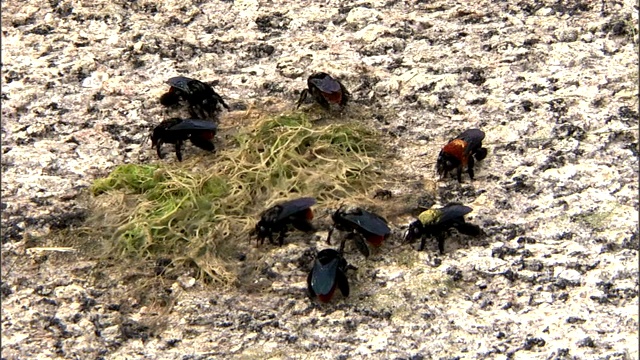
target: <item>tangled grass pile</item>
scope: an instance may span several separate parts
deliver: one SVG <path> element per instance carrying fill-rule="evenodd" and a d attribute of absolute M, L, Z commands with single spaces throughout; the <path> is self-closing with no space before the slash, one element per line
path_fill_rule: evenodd
<path fill-rule="evenodd" d="M 279 201 L 302 196 L 314 196 L 320 204 L 365 194 L 382 175 L 379 157 L 383 148 L 375 132 L 359 123 L 339 123 L 314 127 L 304 113 L 293 113 L 273 117 L 263 116 L 251 125 L 229 136 L 226 143 L 213 155 L 193 156 L 183 163 L 161 163 L 149 165 L 128 164 L 117 167 L 108 177 L 96 180 L 92 187 L 95 204 L 93 226 L 105 240 L 107 254 L 112 257 L 135 257 L 147 259 L 168 258 L 174 263 L 195 266 L 200 277 L 221 285 L 232 285 L 238 278 L 231 265 L 240 248 L 250 245 L 249 235 L 263 210 Z"/>

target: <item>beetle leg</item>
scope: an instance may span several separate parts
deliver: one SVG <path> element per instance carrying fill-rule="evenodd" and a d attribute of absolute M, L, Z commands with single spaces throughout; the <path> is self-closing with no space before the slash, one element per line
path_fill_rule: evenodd
<path fill-rule="evenodd" d="M 344 272 L 343 272 L 339 270 L 336 274 L 336 280 L 338 287 L 343 295 L 344 297 L 348 297 L 350 293 L 349 284 L 348 285 L 348 280 Z"/>
<path fill-rule="evenodd" d="M 308 94 L 308 90 L 306 89 L 304 89 L 301 93 L 299 99 L 297 103 L 296 110 L 306 99 Z"/>
<path fill-rule="evenodd" d="M 330 242 L 332 234 L 335 229 L 336 228 L 332 225 L 329 230 L 328 232 L 328 236 L 326 241 L 330 246 L 331 242 Z"/>
<path fill-rule="evenodd" d="M 421 242 L 419 247 L 418 250 L 419 251 L 423 251 L 426 244 L 426 236 L 422 236 L 421 238 Z"/>
<path fill-rule="evenodd" d="M 215 105 L 215 101 L 219 102 L 225 109 L 230 110 L 229 106 L 226 104 L 219 94 L 218 94 L 214 92 L 212 97 L 213 97 L 214 101 L 215 99 L 214 103 Z"/>
<path fill-rule="evenodd" d="M 346 106 L 347 103 L 350 98 L 351 95 L 341 82 L 338 82 L 341 88 L 342 96 L 340 103 L 341 108 L 342 107 Z"/>
<path fill-rule="evenodd" d="M 197 119 L 206 119 L 205 113 L 199 104 L 198 105 L 194 105 L 192 106 L 194 117 Z"/>
<path fill-rule="evenodd" d="M 445 238 L 444 234 L 440 234 L 436 236 L 438 242 L 438 246 L 440 254 L 444 254 L 444 246 Z"/>
<path fill-rule="evenodd" d="M 286 237 L 286 228 L 280 231 L 278 239 L 279 245 L 279 246 L 283 246 L 285 237 Z"/>
<path fill-rule="evenodd" d="M 269 241 L 271 244 L 275 244 L 275 242 L 273 238 L 273 234 L 270 232 L 268 237 Z"/>
<path fill-rule="evenodd" d="M 206 116 L 202 119 L 212 118 L 214 110 L 213 107 L 215 107 L 215 101 L 212 105 L 211 103 L 208 99 L 204 99 L 198 104 L 198 108 L 203 116 Z"/>
<path fill-rule="evenodd" d="M 313 275 L 313 271 L 310 271 L 307 277 L 307 283 L 308 295 L 311 299 L 315 299 L 316 297 L 316 295 L 311 285 Z"/>
<path fill-rule="evenodd" d="M 199 105 L 197 108 L 199 118 L 202 119 L 210 119 L 210 117 L 208 113 L 203 107 Z"/>
<path fill-rule="evenodd" d="M 315 96 L 315 98 L 320 105 L 325 109 L 328 110 L 330 109 L 330 105 L 328 101 L 320 94 L 317 95 L 319 96 Z"/>
<path fill-rule="evenodd" d="M 341 241 L 340 246 L 338 251 L 341 255 L 342 254 L 344 253 L 344 249 L 346 242 L 346 237 Z"/>
<path fill-rule="evenodd" d="M 462 165 L 459 165 L 456 170 L 457 172 L 457 179 L 459 183 L 462 183 Z"/>
<path fill-rule="evenodd" d="M 195 105 L 189 104 L 189 113 L 192 118 L 197 119 L 202 119 L 202 118 L 198 112 L 196 111 L 197 107 L 197 105 Z"/>
<path fill-rule="evenodd" d="M 366 257 L 369 257 L 370 253 L 369 249 L 364 238 L 364 237 L 359 234 L 354 234 L 354 239 L 356 246 L 361 253 Z"/>
<path fill-rule="evenodd" d="M 161 148 L 164 142 L 161 137 L 157 142 L 156 145 L 156 151 L 159 158 L 162 159 L 164 158 L 164 155 L 162 153 Z"/>
<path fill-rule="evenodd" d="M 206 103 L 206 101 L 199 105 L 199 107 L 200 113 L 203 119 L 208 119 L 215 120 L 216 115 L 215 112 L 215 108 L 212 109 L 210 104 Z"/>
<path fill-rule="evenodd" d="M 260 236 L 256 228 L 254 228 L 249 232 L 249 236 L 248 234 L 250 241 L 255 235 L 256 237 L 256 245 L 257 247 L 260 243 Z"/>
<path fill-rule="evenodd" d="M 474 178 L 474 165 L 475 163 L 473 155 L 468 157 L 467 171 L 469 175 L 471 180 L 475 179 Z"/>
<path fill-rule="evenodd" d="M 194 119 L 199 119 L 199 117 L 195 110 L 195 105 L 191 104 L 191 102 L 187 103 L 189 104 L 188 109 L 190 117 Z"/>
<path fill-rule="evenodd" d="M 185 92 L 174 87 L 170 87 L 172 88 L 170 90 L 174 92 L 177 97 L 182 100 L 184 100 L 186 95 L 188 95 Z"/>
<path fill-rule="evenodd" d="M 181 149 L 183 141 L 181 140 L 177 140 L 175 144 L 175 150 L 177 158 L 180 161 L 182 161 L 182 156 Z"/>

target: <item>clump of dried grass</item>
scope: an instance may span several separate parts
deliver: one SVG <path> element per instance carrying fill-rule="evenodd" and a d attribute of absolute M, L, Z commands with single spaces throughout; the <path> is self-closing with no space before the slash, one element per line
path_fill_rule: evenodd
<path fill-rule="evenodd" d="M 199 276 L 222 285 L 230 285 L 238 279 L 231 264 L 240 247 L 249 245 L 249 234 L 263 209 L 281 200 L 301 196 L 314 196 L 320 204 L 365 194 L 382 175 L 377 157 L 382 150 L 377 133 L 355 122 L 313 126 L 303 113 L 293 113 L 273 117 L 265 116 L 253 124 L 233 134 L 227 144 L 214 155 L 194 157 L 182 163 L 144 165 L 128 164 L 117 167 L 108 177 L 96 180 L 92 187 L 95 205 L 92 227 L 105 239 L 107 255 L 111 257 L 168 258 L 178 264 L 195 265 Z"/>

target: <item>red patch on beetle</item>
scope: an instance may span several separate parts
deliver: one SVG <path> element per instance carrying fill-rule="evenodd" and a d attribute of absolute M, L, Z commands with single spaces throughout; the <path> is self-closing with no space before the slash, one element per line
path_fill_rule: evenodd
<path fill-rule="evenodd" d="M 323 96 L 328 102 L 333 103 L 340 103 L 342 99 L 342 92 L 325 93 L 323 92 L 322 94 Z"/>
<path fill-rule="evenodd" d="M 467 155 L 465 153 L 466 147 L 467 149 L 467 144 L 464 140 L 460 139 L 454 139 L 444 146 L 442 150 L 443 152 L 452 156 L 458 159 L 463 164 L 461 165 L 466 165 L 468 161 Z"/>
<path fill-rule="evenodd" d="M 332 298 L 334 294 L 336 288 L 335 284 L 331 289 L 329 293 L 324 295 L 318 294 L 317 296 L 319 300 L 320 301 L 324 303 L 328 303 Z"/>
<path fill-rule="evenodd" d="M 208 140 L 212 140 L 215 136 L 215 133 L 212 131 L 205 131 L 201 132 L 201 137 Z"/>
<path fill-rule="evenodd" d="M 380 235 L 370 235 L 366 237 L 367 242 L 368 242 L 372 245 L 377 247 L 381 246 L 383 241 L 384 241 L 385 237 Z"/>
<path fill-rule="evenodd" d="M 306 210 L 305 216 L 307 220 L 313 220 L 314 216 L 314 213 L 313 212 L 310 208 Z"/>

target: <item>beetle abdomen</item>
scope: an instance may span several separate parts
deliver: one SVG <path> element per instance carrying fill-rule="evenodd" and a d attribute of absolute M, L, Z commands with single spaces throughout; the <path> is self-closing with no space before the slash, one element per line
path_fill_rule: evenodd
<path fill-rule="evenodd" d="M 328 93 L 324 93 L 323 91 L 322 95 L 328 102 L 333 103 L 340 103 L 342 100 L 342 93 L 340 92 Z"/>
<path fill-rule="evenodd" d="M 335 292 L 336 287 L 335 283 L 334 285 L 331 289 L 327 294 L 317 294 L 318 300 L 324 303 L 326 303 L 330 302 Z"/>
<path fill-rule="evenodd" d="M 381 235 L 369 235 L 366 237 L 366 241 L 368 242 L 372 245 L 377 247 L 381 246 L 385 238 L 385 236 Z"/>
<path fill-rule="evenodd" d="M 310 221 L 313 220 L 314 216 L 314 214 L 313 212 L 310 208 L 306 210 L 305 214 L 305 218 Z"/>

